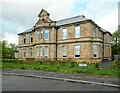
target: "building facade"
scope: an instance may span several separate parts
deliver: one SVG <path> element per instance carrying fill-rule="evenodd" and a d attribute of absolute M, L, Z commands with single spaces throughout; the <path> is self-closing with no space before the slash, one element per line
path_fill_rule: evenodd
<path fill-rule="evenodd" d="M 84 15 L 76 16 L 71 18 L 67 18 L 62 20 L 56 21 L 52 21 L 49 17 L 50 15 L 46 10 L 42 9 L 38 16 L 39 18 L 38 20 L 32 28 L 27 30 L 23 32 L 18 34 L 19 36 L 18 54 L 18 58 L 21 59 L 31 58 L 40 59 L 48 59 L 48 58 L 52 60 L 73 60 L 79 62 L 83 61 L 96 62 L 101 61 L 104 59 L 111 59 L 111 33 L 98 26 L 95 22 L 90 19 L 85 18 L 85 16 Z"/>

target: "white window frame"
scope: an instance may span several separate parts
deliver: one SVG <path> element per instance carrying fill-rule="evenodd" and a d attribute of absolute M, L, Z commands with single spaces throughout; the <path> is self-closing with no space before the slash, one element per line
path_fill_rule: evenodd
<path fill-rule="evenodd" d="M 75 28 L 75 38 L 80 38 L 80 25 L 76 25 Z"/>
<path fill-rule="evenodd" d="M 22 41 L 24 45 L 26 42 L 26 35 L 23 35 L 23 41 Z M 24 41 L 25 41 L 25 42 L 24 43 Z"/>
<path fill-rule="evenodd" d="M 42 46 L 40 46 L 40 58 L 42 58 Z"/>
<path fill-rule="evenodd" d="M 22 51 L 22 57 L 25 58 L 26 56 L 26 50 L 24 48 Z"/>
<path fill-rule="evenodd" d="M 62 30 L 62 39 L 67 39 L 67 30 L 68 29 L 64 28 Z"/>
<path fill-rule="evenodd" d="M 30 42 L 31 44 L 33 41 L 33 34 L 30 34 Z M 32 42 L 31 42 L 31 38 L 32 38 Z"/>
<path fill-rule="evenodd" d="M 63 46 L 62 49 L 62 57 L 65 58 L 66 58 L 67 54 L 67 46 Z"/>
<path fill-rule="evenodd" d="M 29 49 L 30 55 L 29 53 L 31 59 L 32 58 L 33 58 L 33 48 L 31 48 Z M 32 53 L 32 56 L 31 55 Z"/>
<path fill-rule="evenodd" d="M 49 47 L 48 46 L 44 46 L 44 58 L 48 58 L 49 56 L 48 57 L 49 53 Z M 46 48 L 47 48 L 47 49 L 46 50 Z M 46 51 L 47 51 L 47 52 L 46 53 Z"/>
<path fill-rule="evenodd" d="M 49 40 L 49 31 L 50 30 L 46 29 L 44 35 L 44 40 Z M 46 39 L 46 35 L 47 33 L 47 37 Z"/>
<path fill-rule="evenodd" d="M 36 57 L 39 57 L 39 47 L 37 45 L 36 50 Z"/>
<path fill-rule="evenodd" d="M 80 45 L 76 44 L 78 45 L 74 45 L 74 58 L 80 58 Z M 79 55 L 79 57 L 76 57 L 76 55 Z M 76 48 L 79 47 L 79 49 Z M 76 54 L 76 52 L 77 52 L 77 53 Z"/>
<path fill-rule="evenodd" d="M 98 44 L 93 44 L 93 57 L 96 58 L 98 57 Z M 96 56 L 95 57 L 95 55 L 96 55 Z"/>
<path fill-rule="evenodd" d="M 15 58 L 18 58 L 18 52 L 15 52 Z"/>

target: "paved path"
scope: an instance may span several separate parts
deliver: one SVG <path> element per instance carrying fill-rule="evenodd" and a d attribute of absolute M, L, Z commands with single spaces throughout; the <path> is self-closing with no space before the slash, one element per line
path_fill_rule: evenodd
<path fill-rule="evenodd" d="M 74 74 L 62 73 L 54 72 L 40 71 L 35 71 L 31 70 L 33 71 L 29 70 L 3 70 L 2 72 L 4 73 L 2 74 L 7 73 L 20 74 L 27 75 L 42 76 L 50 77 L 59 78 L 63 78 L 76 80 L 80 80 L 94 82 L 102 83 L 113 84 L 118 85 L 118 78 L 106 77 L 98 76 L 86 75 L 78 74 Z"/>
<path fill-rule="evenodd" d="M 111 67 L 112 63 L 112 61 L 110 60 L 103 60 L 101 64 L 100 63 L 100 68 L 105 69 L 107 69 Z"/>
<path fill-rule="evenodd" d="M 114 93 L 118 93 L 113 91 L 118 91 L 118 88 L 114 87 L 102 86 L 98 85 L 88 84 L 77 83 L 64 81 L 56 80 L 47 79 L 39 78 L 27 77 L 19 76 L 15 76 L 3 75 L 3 82 L 2 82 L 3 84 L 2 85 L 3 91 L 112 91 Z"/>

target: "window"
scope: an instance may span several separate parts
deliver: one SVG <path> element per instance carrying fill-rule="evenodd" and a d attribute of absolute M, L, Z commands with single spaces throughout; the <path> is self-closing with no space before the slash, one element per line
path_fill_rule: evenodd
<path fill-rule="evenodd" d="M 33 36 L 34 35 L 30 34 L 30 43 L 34 42 L 33 41 Z"/>
<path fill-rule="evenodd" d="M 40 40 L 42 40 L 42 31 L 40 31 Z"/>
<path fill-rule="evenodd" d="M 48 58 L 48 46 L 45 46 L 44 49 L 44 58 Z"/>
<path fill-rule="evenodd" d="M 18 58 L 18 52 L 15 52 L 15 58 Z"/>
<path fill-rule="evenodd" d="M 40 58 L 42 58 L 42 46 L 40 46 Z"/>
<path fill-rule="evenodd" d="M 80 45 L 75 45 L 74 48 L 74 56 L 77 57 L 75 58 L 80 57 Z"/>
<path fill-rule="evenodd" d="M 24 59 L 26 57 L 26 53 L 25 49 L 23 49 L 23 52 L 22 55 Z"/>
<path fill-rule="evenodd" d="M 75 38 L 79 38 L 80 36 L 80 26 L 78 25 L 76 26 L 75 27 Z"/>
<path fill-rule="evenodd" d="M 30 58 L 34 57 L 33 56 L 33 52 L 31 47 L 30 49 Z"/>
<path fill-rule="evenodd" d="M 38 42 L 39 40 L 39 33 L 40 31 L 38 29 L 36 37 L 37 39 Z"/>
<path fill-rule="evenodd" d="M 49 30 L 45 30 L 44 37 L 45 40 L 48 40 L 48 36 Z"/>
<path fill-rule="evenodd" d="M 65 57 L 66 57 L 66 51 L 67 47 L 65 46 L 63 46 L 62 51 L 62 56 Z"/>
<path fill-rule="evenodd" d="M 26 36 L 24 34 L 23 39 L 23 44 L 27 43 L 26 42 Z"/>
<path fill-rule="evenodd" d="M 36 47 L 36 57 L 40 56 L 39 55 L 39 49 L 40 48 Z"/>
<path fill-rule="evenodd" d="M 97 57 L 97 44 L 94 44 L 93 47 L 93 54 L 94 58 Z"/>
<path fill-rule="evenodd" d="M 97 29 L 95 26 L 93 29 L 93 37 L 96 37 L 96 33 Z"/>
<path fill-rule="evenodd" d="M 63 29 L 62 34 L 62 39 L 67 39 L 67 29 Z"/>
<path fill-rule="evenodd" d="M 109 44 L 110 42 L 110 38 L 109 34 L 107 34 L 108 42 Z"/>

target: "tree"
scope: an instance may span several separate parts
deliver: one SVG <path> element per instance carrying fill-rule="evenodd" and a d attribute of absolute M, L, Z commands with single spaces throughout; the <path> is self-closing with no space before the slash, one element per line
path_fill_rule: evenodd
<path fill-rule="evenodd" d="M 113 54 L 120 55 L 120 24 L 118 27 L 118 31 L 117 29 L 112 35 L 112 57 L 115 55 Z"/>
<path fill-rule="evenodd" d="M 2 56 L 4 58 L 14 58 L 14 53 L 16 46 L 17 45 L 10 43 L 9 45 L 8 42 L 5 40 L 1 41 L 0 42 L 0 56 Z"/>

